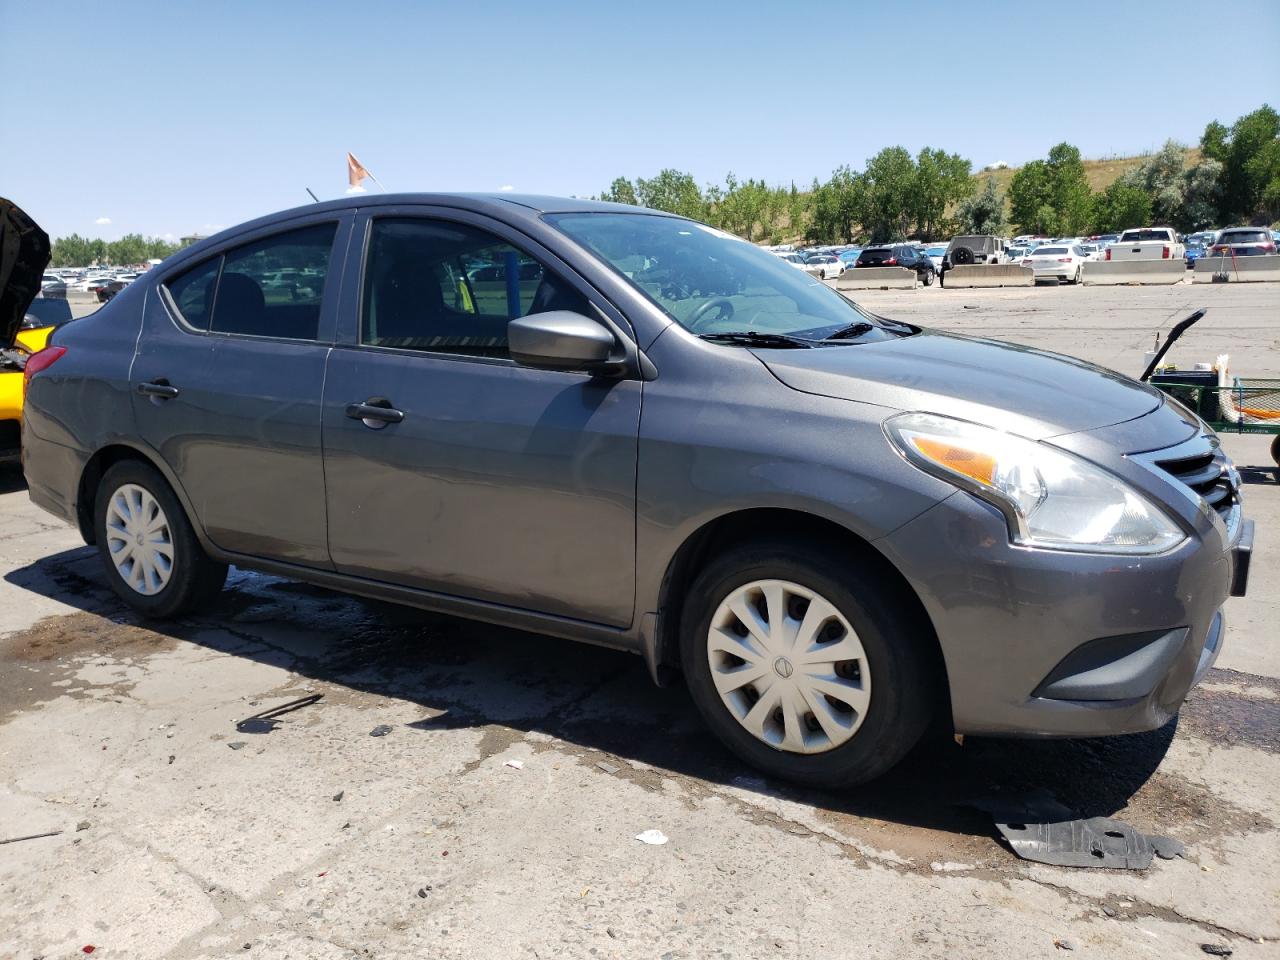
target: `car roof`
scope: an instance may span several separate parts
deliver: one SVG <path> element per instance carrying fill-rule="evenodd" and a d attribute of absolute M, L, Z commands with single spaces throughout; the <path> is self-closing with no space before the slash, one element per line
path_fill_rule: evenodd
<path fill-rule="evenodd" d="M 331 212 L 340 213 L 360 209 L 414 205 L 427 205 L 452 208 L 510 219 L 513 215 L 535 218 L 545 214 L 575 212 L 645 214 L 684 219 L 678 215 L 633 205 L 593 200 L 505 192 L 491 193 L 404 193 L 360 194 L 301 206 L 275 212 L 235 225 L 203 239 L 180 251 L 173 259 L 173 263 L 184 262 L 232 237 L 300 217 Z"/>

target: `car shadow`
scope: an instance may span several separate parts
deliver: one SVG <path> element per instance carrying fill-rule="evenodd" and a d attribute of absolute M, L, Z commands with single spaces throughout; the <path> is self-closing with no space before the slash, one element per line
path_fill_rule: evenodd
<path fill-rule="evenodd" d="M 843 791 L 805 789 L 765 779 L 729 754 L 704 727 L 684 687 L 655 688 L 641 659 L 626 653 L 356 598 L 293 581 L 234 570 L 215 612 L 175 622 L 146 621 L 131 612 L 106 587 L 95 551 L 85 546 L 44 558 L 8 573 L 6 582 L 124 625 L 138 625 L 166 636 L 281 667 L 317 681 L 413 703 L 424 711 L 408 728 L 432 730 L 473 728 L 493 725 L 547 735 L 577 746 L 591 762 L 622 758 L 677 775 L 811 805 L 817 810 L 967 836 L 992 837 L 991 818 L 970 805 L 977 800 L 1051 793 L 1081 816 L 1111 816 L 1122 810 L 1159 767 L 1176 732 L 1176 721 L 1150 733 L 1093 740 L 1005 740 L 970 738 L 961 747 L 943 730 L 931 734 L 894 770 L 871 784 Z"/>
<path fill-rule="evenodd" d="M 0 463 L 0 494 L 11 493 L 26 489 L 26 483 L 21 464 L 15 461 Z"/>

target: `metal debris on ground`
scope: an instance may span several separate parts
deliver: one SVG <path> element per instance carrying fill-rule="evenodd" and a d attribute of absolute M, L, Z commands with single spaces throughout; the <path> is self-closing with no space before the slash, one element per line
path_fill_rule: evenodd
<path fill-rule="evenodd" d="M 376 737 L 383 737 L 392 732 L 392 726 L 385 724 L 381 724 L 372 729 L 369 736 Z"/>
<path fill-rule="evenodd" d="M 519 770 L 523 768 L 524 764 L 521 760 L 512 759 L 505 761 L 504 766 L 513 768 Z"/>
<path fill-rule="evenodd" d="M 659 830 L 655 829 L 648 829 L 635 836 L 635 839 L 643 843 L 651 845 L 661 845 L 668 842 L 668 837 Z"/>
<path fill-rule="evenodd" d="M 1024 859 L 1056 866 L 1146 870 L 1156 856 L 1167 860 L 1183 855 L 1184 845 L 1167 837 L 1145 835 L 1121 821 L 1102 817 L 1081 818 L 1050 795 L 1041 793 L 1021 798 L 990 798 L 977 801 L 972 805 L 991 814 L 997 828 L 1015 854 Z"/>
<path fill-rule="evenodd" d="M 341 790 L 331 797 L 333 802 L 341 802 L 345 794 L 345 790 Z"/>
<path fill-rule="evenodd" d="M 229 748 L 237 751 L 243 749 L 247 744 L 246 742 L 240 741 L 228 743 Z"/>
<path fill-rule="evenodd" d="M 597 761 L 595 765 L 600 769 L 611 775 L 617 774 L 621 770 L 621 766 L 605 761 Z"/>
<path fill-rule="evenodd" d="M 1231 956 L 1234 952 L 1232 948 L 1224 945 L 1206 943 L 1201 945 L 1201 948 L 1204 953 L 1215 956 L 1226 957 Z"/>
<path fill-rule="evenodd" d="M 14 843 L 29 840 L 50 837 L 59 835 L 64 831 L 58 830 L 35 834 L 4 839 L 0 839 L 0 845 Z"/>
<path fill-rule="evenodd" d="M 322 699 L 323 694 L 313 694 L 261 712 L 236 723 L 237 732 L 245 733 L 260 734 L 272 732 L 281 723 L 277 718 L 282 715 L 312 704 Z"/>

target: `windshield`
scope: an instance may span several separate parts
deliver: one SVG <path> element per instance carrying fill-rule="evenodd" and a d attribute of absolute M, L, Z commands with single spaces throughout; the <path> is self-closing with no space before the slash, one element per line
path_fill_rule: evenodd
<path fill-rule="evenodd" d="M 607 263 L 685 328 L 702 335 L 732 331 L 750 331 L 761 334 L 788 334 L 817 340 L 858 323 L 882 324 L 823 283 L 748 242 L 708 226 L 686 220 L 652 214 L 576 213 L 546 216 L 546 220 Z"/>

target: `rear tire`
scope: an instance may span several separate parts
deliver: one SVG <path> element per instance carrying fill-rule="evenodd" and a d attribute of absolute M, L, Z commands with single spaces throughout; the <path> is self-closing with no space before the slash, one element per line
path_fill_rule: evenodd
<path fill-rule="evenodd" d="M 852 562 L 847 553 L 774 540 L 731 549 L 710 563 L 691 585 L 681 624 L 683 670 L 691 696 L 711 730 L 735 755 L 768 775 L 811 786 L 834 788 L 856 785 L 885 773 L 909 752 L 927 728 L 935 704 L 946 701 L 936 689 L 936 654 L 928 642 L 932 628 L 897 583 L 870 564 Z M 737 609 L 753 622 L 739 619 Z"/>
<path fill-rule="evenodd" d="M 926 271 L 924 274 L 924 286 L 931 286 L 934 282 L 935 276 L 933 271 Z"/>
<path fill-rule="evenodd" d="M 1277 467 L 1280 467 L 1280 435 L 1276 435 L 1270 445 L 1270 453 L 1273 460 L 1277 465 Z"/>
<path fill-rule="evenodd" d="M 130 459 L 113 465 L 103 476 L 95 496 L 94 525 L 98 550 L 110 585 L 119 597 L 145 617 L 170 618 L 192 612 L 211 601 L 221 591 L 229 568 L 209 558 L 201 546 L 180 502 L 162 475 L 151 465 Z"/>

